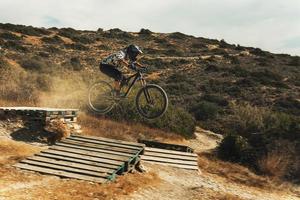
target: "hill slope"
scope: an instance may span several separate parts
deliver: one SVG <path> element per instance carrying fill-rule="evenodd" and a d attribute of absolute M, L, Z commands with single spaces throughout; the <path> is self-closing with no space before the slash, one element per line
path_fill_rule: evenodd
<path fill-rule="evenodd" d="M 182 133 L 186 136 L 192 136 L 194 128 L 194 122 L 191 116 L 184 112 L 189 112 L 197 121 L 198 125 L 222 134 L 233 134 L 223 146 L 223 158 L 247 164 L 256 170 L 264 168 L 266 173 L 273 170 L 271 174 L 282 168 L 286 171 L 284 177 L 299 179 L 300 169 L 299 147 L 300 141 L 300 69 L 300 57 L 283 54 L 273 54 L 257 48 L 229 44 L 224 41 L 195 37 L 176 32 L 167 34 L 157 33 L 144 29 L 137 33 L 123 31 L 118 29 L 90 31 L 76 30 L 69 28 L 53 28 L 47 29 L 28 26 L 5 24 L 0 24 L 0 104 L 5 105 L 37 105 L 61 107 L 65 106 L 85 109 L 87 88 L 95 80 L 103 77 L 98 68 L 99 61 L 109 54 L 122 48 L 131 43 L 135 43 L 143 48 L 145 55 L 140 61 L 151 68 L 148 78 L 150 82 L 157 83 L 166 89 L 172 104 L 177 110 L 179 106 L 184 109 L 169 115 L 173 118 L 164 118 L 163 124 L 156 123 L 152 124 L 136 118 L 131 115 L 118 116 L 117 120 L 141 121 L 160 128 L 173 127 L 172 131 Z M 262 159 L 266 164 L 273 159 L 276 154 L 288 159 L 289 164 L 282 167 L 280 161 L 277 167 L 260 165 Z M 181 127 L 172 126 L 181 123 Z M 287 147 L 287 151 L 278 151 Z"/>

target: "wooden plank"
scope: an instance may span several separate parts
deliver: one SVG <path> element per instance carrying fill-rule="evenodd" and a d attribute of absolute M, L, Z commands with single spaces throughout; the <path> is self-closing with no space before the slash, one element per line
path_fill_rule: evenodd
<path fill-rule="evenodd" d="M 184 152 L 169 150 L 161 149 L 157 148 L 145 147 L 145 152 L 158 152 L 168 154 L 179 155 L 183 155 L 193 157 L 197 157 L 197 154 L 192 153 Z"/>
<path fill-rule="evenodd" d="M 92 144 L 84 142 L 79 142 L 66 139 L 62 140 L 58 143 L 55 144 L 64 144 L 75 145 L 81 147 L 87 147 L 102 150 L 107 150 L 115 152 L 131 154 L 135 155 L 140 151 L 128 149 L 116 147 L 107 146 L 107 145 Z"/>
<path fill-rule="evenodd" d="M 107 145 L 95 144 L 87 142 L 75 141 L 76 140 L 63 139 L 65 140 L 61 140 L 60 143 L 64 143 L 77 145 L 80 146 L 90 147 L 98 149 L 110 150 L 120 152 L 134 154 L 136 154 L 140 151 L 138 150 L 129 149 L 118 147 L 114 147 Z"/>
<path fill-rule="evenodd" d="M 106 173 L 102 173 L 85 170 L 77 169 L 78 168 L 67 167 L 55 164 L 46 163 L 37 161 L 29 160 L 22 160 L 21 163 L 25 163 L 30 165 L 42 167 L 54 169 L 56 170 L 69 172 L 74 173 L 78 173 L 84 175 L 88 175 L 97 177 L 106 178 L 108 177 L 108 174 Z"/>
<path fill-rule="evenodd" d="M 65 147 L 72 148 L 80 150 L 86 150 L 92 152 L 106 153 L 111 155 L 126 156 L 128 158 L 130 158 L 134 156 L 136 154 L 130 154 L 126 153 L 116 152 L 109 150 L 105 150 L 92 148 L 88 147 L 84 147 L 76 145 L 60 143 L 56 143 L 56 146 L 60 146 Z"/>
<path fill-rule="evenodd" d="M 66 161 L 59 160 L 48 158 L 36 156 L 34 156 L 26 158 L 26 160 L 40 161 L 41 162 L 53 164 L 57 164 L 63 166 L 70 166 L 73 168 L 75 168 L 87 170 L 98 172 L 106 173 L 111 174 L 115 172 L 115 170 L 106 168 L 104 168 L 93 166 L 82 164 L 75 163 Z"/>
<path fill-rule="evenodd" d="M 153 161 L 142 160 L 144 161 L 142 162 L 147 162 L 149 163 L 162 165 L 175 167 L 180 168 L 192 170 L 199 170 L 198 166 L 196 165 L 184 165 L 180 164 L 168 163 L 164 163 Z"/>
<path fill-rule="evenodd" d="M 142 150 L 141 149 L 140 147 L 136 147 L 130 146 L 119 144 L 112 143 L 101 141 L 96 141 L 92 139 L 85 139 L 77 137 L 78 138 L 74 137 L 69 137 L 68 139 L 77 141 L 86 142 L 92 143 L 95 144 L 102 144 L 114 147 L 120 147 L 128 149 L 138 150 Z"/>
<path fill-rule="evenodd" d="M 175 159 L 161 158 L 156 157 L 152 156 L 141 155 L 142 160 L 159 161 L 157 162 L 170 163 L 178 164 L 191 165 L 197 165 L 197 162 L 195 161 L 184 161 Z"/>
<path fill-rule="evenodd" d="M 97 136 L 91 136 L 83 135 L 85 136 L 77 135 L 73 135 L 70 137 L 77 137 L 87 139 L 92 139 L 98 141 L 103 141 L 112 143 L 128 145 L 129 146 L 131 146 L 143 148 L 145 147 L 145 144 L 138 143 L 126 141 L 114 139 L 101 137 Z"/>
<path fill-rule="evenodd" d="M 29 165 L 27 164 L 18 163 L 14 165 L 16 167 L 29 170 L 43 173 L 60 176 L 62 177 L 73 178 L 83 180 L 96 182 L 100 183 L 104 183 L 108 181 L 107 179 L 99 177 L 96 178 L 91 176 L 81 175 L 79 174 L 62 171 L 58 171 L 53 169 L 49 169 L 41 167 Z"/>
<path fill-rule="evenodd" d="M 66 156 L 66 155 L 61 156 L 59 155 L 43 153 L 39 153 L 41 154 L 35 155 L 41 157 L 57 159 L 65 161 L 70 161 L 74 163 L 78 163 L 85 164 L 92 166 L 100 167 L 102 168 L 115 169 L 119 166 L 117 165 L 109 164 L 96 162 L 88 160 L 86 160 L 82 158 L 80 159 Z"/>
<path fill-rule="evenodd" d="M 126 156 L 120 156 L 107 153 L 93 152 L 92 152 L 85 150 L 78 150 L 73 148 L 67 147 L 57 146 L 53 146 L 48 149 L 50 149 L 57 150 L 65 152 L 74 153 L 82 155 L 86 155 L 95 157 L 111 159 L 112 160 L 122 161 L 124 162 L 128 161 L 129 158 Z"/>
<path fill-rule="evenodd" d="M 181 160 L 196 161 L 196 163 L 198 159 L 197 157 L 193 157 L 182 155 L 177 155 L 169 154 L 159 153 L 146 151 L 144 155 L 157 157 L 164 158 L 168 158 Z"/>
<path fill-rule="evenodd" d="M 104 163 L 111 164 L 118 166 L 122 165 L 125 163 L 121 161 L 112 160 L 103 158 L 98 158 L 98 157 L 83 155 L 79 155 L 75 153 L 71 153 L 65 152 L 54 150 L 48 149 L 50 150 L 42 151 L 44 153 L 59 155 L 62 156 L 67 156 L 79 159 L 82 159 L 92 161 Z"/>

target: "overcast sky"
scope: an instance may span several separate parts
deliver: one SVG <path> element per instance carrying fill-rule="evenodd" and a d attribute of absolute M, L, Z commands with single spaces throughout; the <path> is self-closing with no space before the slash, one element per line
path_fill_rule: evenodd
<path fill-rule="evenodd" d="M 78 29 L 97 30 L 99 27 L 104 29 L 117 28 L 128 31 L 138 31 L 142 28 L 146 28 L 156 32 L 173 32 L 177 31 L 196 36 L 218 39 L 225 39 L 226 42 L 248 46 L 258 47 L 276 53 L 288 53 L 294 55 L 300 55 L 300 0 L 105 0 L 0 0 L 0 22 L 30 25 L 41 27 L 72 27 Z"/>

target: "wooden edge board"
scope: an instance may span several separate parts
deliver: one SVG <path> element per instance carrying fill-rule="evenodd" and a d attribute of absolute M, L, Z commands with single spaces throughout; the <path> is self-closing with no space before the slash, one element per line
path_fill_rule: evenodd
<path fill-rule="evenodd" d="M 92 152 L 87 150 L 81 150 L 75 149 L 71 147 L 53 146 L 49 148 L 49 149 L 61 151 L 66 152 L 74 153 L 82 155 L 86 155 L 95 157 L 104 158 L 112 160 L 122 161 L 124 162 L 128 161 L 129 157 L 127 156 L 120 156 L 107 153 L 96 152 Z"/>
<path fill-rule="evenodd" d="M 184 169 L 195 170 L 199 170 L 198 166 L 194 165 L 190 166 L 192 165 L 185 165 L 170 163 L 164 163 L 153 161 L 143 160 L 143 162 L 146 162 L 154 164 L 169 166 L 180 168 Z"/>
<path fill-rule="evenodd" d="M 81 169 L 98 172 L 106 173 L 111 174 L 115 172 L 115 170 L 111 169 L 98 167 L 89 165 L 83 164 L 74 163 L 69 161 L 65 161 L 48 158 L 36 156 L 34 156 L 26 158 L 26 160 L 30 160 L 42 162 L 47 163 L 60 165 L 65 166 L 69 166 L 75 168 Z"/>
<path fill-rule="evenodd" d="M 181 155 L 193 157 L 198 157 L 198 155 L 194 153 L 183 152 L 171 150 L 161 149 L 157 148 L 145 147 L 145 152 L 155 152 L 168 154 L 177 155 Z"/>
<path fill-rule="evenodd" d="M 116 152 L 112 151 L 93 148 L 89 147 L 85 147 L 72 144 L 56 143 L 56 146 L 68 147 L 80 150 L 87 150 L 92 152 L 96 152 L 112 154 L 114 155 L 123 156 L 131 157 L 135 154 L 130 154 L 126 153 Z"/>
<path fill-rule="evenodd" d="M 61 177 L 72 178 L 88 181 L 91 181 L 100 183 L 104 183 L 108 181 L 107 179 L 99 177 L 100 178 L 96 178 L 91 176 L 82 175 L 74 173 L 67 172 L 54 170 L 52 169 L 48 169 L 46 168 L 29 165 L 27 164 L 18 163 L 14 165 L 14 166 L 19 168 L 33 171 L 47 174 L 61 176 Z"/>
<path fill-rule="evenodd" d="M 142 148 L 138 147 L 135 147 L 121 144 L 111 143 L 103 141 L 98 141 L 91 139 L 87 139 L 76 137 L 68 137 L 67 139 L 78 141 L 91 143 L 96 144 L 102 144 L 114 147 L 120 147 L 128 149 L 140 150 Z"/>
<path fill-rule="evenodd" d="M 165 158 L 175 159 L 182 160 L 193 161 L 197 161 L 198 159 L 197 157 L 193 157 L 182 155 L 178 155 L 168 154 L 153 152 L 152 152 L 147 151 L 143 154 L 147 156 L 152 156 L 156 157 Z"/>
<path fill-rule="evenodd" d="M 25 160 L 27 159 L 23 160 L 19 163 L 24 163 L 30 165 L 36 166 L 53 169 L 56 170 L 68 172 L 81 174 L 84 175 L 88 175 L 96 177 L 107 178 L 108 174 L 106 173 L 93 172 L 91 171 L 79 169 L 73 168 L 71 166 L 67 167 L 55 164 L 45 163 L 37 161 L 29 160 Z"/>
<path fill-rule="evenodd" d="M 66 152 L 65 152 L 54 150 L 49 149 L 41 152 L 44 153 L 53 154 L 63 156 L 67 156 L 79 159 L 89 160 L 90 161 L 94 161 L 98 162 L 111 164 L 119 166 L 120 165 L 124 164 L 124 162 L 120 161 L 118 161 L 102 158 L 92 156 L 82 155 Z"/>
<path fill-rule="evenodd" d="M 129 146 L 131 146 L 143 148 L 145 147 L 145 144 L 138 143 L 126 141 L 114 139 L 102 137 L 96 136 L 83 135 L 79 135 L 73 134 L 75 135 L 71 135 L 71 137 L 76 137 L 90 139 L 108 142 L 112 143 L 128 145 Z"/>
<path fill-rule="evenodd" d="M 64 143 L 74 145 L 86 147 L 89 147 L 97 149 L 109 150 L 111 151 L 124 153 L 135 154 L 139 152 L 139 150 L 125 149 L 127 148 L 117 147 L 113 147 L 111 146 L 98 144 L 94 144 L 86 142 L 75 141 L 75 140 L 64 139 L 57 143 L 58 144 Z"/>
<path fill-rule="evenodd" d="M 156 161 L 160 162 L 169 163 L 179 164 L 190 165 L 198 165 L 197 162 L 198 161 L 185 161 L 173 159 L 164 158 L 160 158 L 152 156 L 141 155 L 141 159 L 144 160 Z"/>

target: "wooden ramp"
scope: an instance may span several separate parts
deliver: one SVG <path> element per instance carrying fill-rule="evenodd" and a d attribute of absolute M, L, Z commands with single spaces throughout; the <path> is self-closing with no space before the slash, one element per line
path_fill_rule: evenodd
<path fill-rule="evenodd" d="M 159 148 L 145 147 L 145 151 L 143 156 L 142 154 L 141 157 L 142 161 L 149 162 L 157 164 L 166 165 L 180 168 L 194 170 L 198 170 L 197 155 L 197 154 L 186 152 L 162 149 Z"/>
<path fill-rule="evenodd" d="M 37 119 L 41 120 L 45 122 L 49 121 L 53 119 L 64 119 L 65 121 L 76 122 L 78 113 L 78 109 L 65 109 L 57 108 L 37 107 L 0 107 L 0 112 L 10 115 L 18 115 L 25 116 L 30 119 L 30 118 Z"/>
<path fill-rule="evenodd" d="M 126 173 L 135 167 L 135 166 L 139 161 L 139 157 L 144 151 L 145 144 L 134 143 L 130 142 L 99 137 L 90 136 L 72 135 L 66 139 L 33 156 L 25 159 L 14 165 L 19 168 L 62 177 L 79 179 L 84 180 L 102 183 L 114 180 L 119 175 Z"/>

